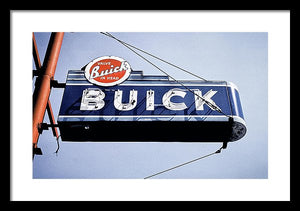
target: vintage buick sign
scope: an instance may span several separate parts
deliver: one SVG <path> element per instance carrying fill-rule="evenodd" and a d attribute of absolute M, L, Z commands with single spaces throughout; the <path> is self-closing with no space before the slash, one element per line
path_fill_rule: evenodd
<path fill-rule="evenodd" d="M 206 81 L 196 80 L 180 81 L 184 86 L 166 76 L 152 75 L 144 75 L 142 71 L 131 71 L 128 63 L 121 59 L 118 63 L 112 61 L 117 57 L 102 57 L 86 67 L 85 71 L 73 70 L 69 71 L 58 118 L 58 123 L 63 141 L 130 141 L 205 142 L 226 142 L 239 140 L 246 134 L 246 128 L 238 90 L 234 84 L 226 81 Z M 111 81 L 110 77 L 116 77 L 115 81 Z M 130 77 L 126 75 L 130 71 Z M 123 77 L 128 77 L 125 81 Z"/>
<path fill-rule="evenodd" d="M 113 86 L 117 84 L 121 83 L 127 79 L 129 77 L 131 70 L 129 63 L 123 59 L 115 56 L 105 56 L 95 59 L 88 64 L 85 69 L 85 76 L 88 81 L 93 84 L 95 84 L 99 86 Z"/>

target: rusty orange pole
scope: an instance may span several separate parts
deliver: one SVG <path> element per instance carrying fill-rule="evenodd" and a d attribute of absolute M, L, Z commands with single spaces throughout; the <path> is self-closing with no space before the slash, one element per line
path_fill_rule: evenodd
<path fill-rule="evenodd" d="M 39 55 L 37 46 L 34 33 L 33 34 L 33 56 L 36 68 L 38 69 L 34 71 L 36 71 L 40 72 L 43 71 L 42 68 Z M 51 103 L 49 98 L 47 104 L 46 108 L 50 122 L 52 125 L 56 125 L 55 120 L 53 113 Z M 52 131 L 54 136 L 57 138 L 59 137 L 58 132 L 56 127 L 52 127 Z"/>
<path fill-rule="evenodd" d="M 33 56 L 36 68 L 39 70 L 41 69 L 41 64 L 39 56 L 36 42 L 34 32 L 33 35 Z"/>
<path fill-rule="evenodd" d="M 33 147 L 37 149 L 37 145 L 39 134 L 39 127 L 43 120 L 46 108 L 50 93 L 51 89 L 50 83 L 52 79 L 53 80 L 60 51 L 63 39 L 64 33 L 62 32 L 51 33 L 51 37 L 48 46 L 47 52 L 45 57 L 43 66 L 45 70 L 42 75 L 41 75 L 36 79 L 37 81 L 33 95 Z"/>

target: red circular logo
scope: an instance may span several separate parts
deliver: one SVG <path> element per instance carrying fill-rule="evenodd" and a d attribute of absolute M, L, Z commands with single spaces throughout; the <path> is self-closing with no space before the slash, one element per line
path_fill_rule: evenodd
<path fill-rule="evenodd" d="M 121 83 L 126 80 L 129 76 L 131 72 L 131 69 L 129 63 L 123 59 L 118 57 L 112 56 L 104 56 L 96 59 L 91 62 L 86 66 L 85 71 L 85 76 L 88 81 L 94 84 L 101 86 L 113 86 Z"/>

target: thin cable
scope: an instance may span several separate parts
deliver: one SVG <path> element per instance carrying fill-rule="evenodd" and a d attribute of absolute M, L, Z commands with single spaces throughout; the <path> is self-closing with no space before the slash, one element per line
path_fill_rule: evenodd
<path fill-rule="evenodd" d="M 221 148 L 214 152 L 204 156 L 197 158 L 187 162 L 181 164 L 165 170 L 154 174 L 146 177 L 143 179 L 147 179 L 158 175 L 172 170 L 183 166 L 199 160 L 210 156 L 215 154 L 220 153 L 223 147 L 223 145 Z"/>
<path fill-rule="evenodd" d="M 140 54 L 134 50 L 122 41 L 116 38 L 112 35 L 107 32 L 106 32 L 107 34 L 100 32 L 101 33 L 114 39 L 121 43 L 122 45 L 126 47 L 134 53 L 143 59 L 156 68 L 169 77 L 173 80 L 180 84 L 184 87 L 189 91 L 200 98 L 202 100 L 212 109 L 218 111 L 220 113 L 221 113 L 227 117 L 231 117 L 230 116 L 224 113 L 216 104 L 212 104 L 212 103 L 206 100 L 206 99 L 199 95 L 194 92 L 189 88 L 181 82 L 177 80 L 166 72 L 157 66 Z"/>
<path fill-rule="evenodd" d="M 191 72 L 180 67 L 169 62 L 154 55 L 145 51 L 130 44 L 118 39 L 110 34 L 111 33 L 105 32 L 107 33 L 100 32 L 100 33 L 112 38 L 116 40 L 133 48 L 142 52 L 159 60 L 174 67 L 179 69 L 193 76 L 202 80 L 207 81 L 207 80 L 202 77 L 199 76 Z"/>
<path fill-rule="evenodd" d="M 59 142 L 59 137 L 61 137 L 61 135 L 59 135 L 56 139 L 57 144 L 57 148 L 55 152 L 57 156 L 58 151 L 60 147 Z"/>

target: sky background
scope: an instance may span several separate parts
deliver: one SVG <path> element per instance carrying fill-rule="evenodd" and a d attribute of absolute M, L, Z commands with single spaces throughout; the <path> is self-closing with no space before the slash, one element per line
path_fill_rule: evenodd
<path fill-rule="evenodd" d="M 157 33 L 133 32 L 112 32 L 111 34 L 124 41 L 142 49 L 209 80 L 223 80 L 233 82 L 238 87 L 248 132 L 243 138 L 235 142 L 229 143 L 227 148 L 220 153 L 212 156 L 154 177 L 152 179 L 237 179 L 241 178 L 250 179 L 256 178 L 261 179 L 268 179 L 268 33 L 264 32 L 209 33 L 187 32 L 173 33 L 161 32 Z M 33 159 L 33 178 L 59 178 L 140 179 L 158 172 L 213 152 L 222 146 L 222 143 L 163 143 L 155 142 L 151 143 L 91 142 L 80 143 L 60 141 L 60 149 L 56 155 L 57 144 L 51 130 L 45 130 L 40 136 L 38 144 L 44 154 Z M 65 83 L 68 70 L 78 70 L 97 57 L 108 55 L 118 56 L 128 61 L 133 70 L 143 70 L 144 75 L 153 74 L 161 75 L 162 73 L 116 41 L 99 33 L 78 32 L 65 34 L 56 70 L 55 79 Z M 145 56 L 176 79 L 197 79 L 192 76 L 152 58 Z M 49 39 L 51 33 L 34 33 L 41 61 L 43 61 Z M 53 88 L 50 97 L 54 115 L 57 119 L 63 93 L 63 89 Z M 49 122 L 46 114 L 43 122 Z"/>

